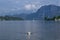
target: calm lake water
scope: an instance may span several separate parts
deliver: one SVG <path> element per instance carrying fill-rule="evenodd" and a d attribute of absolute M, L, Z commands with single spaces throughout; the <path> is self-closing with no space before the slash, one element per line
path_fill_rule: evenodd
<path fill-rule="evenodd" d="M 34 21 L 0 21 L 0 40 L 27 40 L 26 37 L 26 33 L 28 32 L 32 32 L 31 37 L 31 39 L 29 40 L 60 40 L 60 22 L 55 21 L 57 22 L 53 21 L 41 21 L 38 20 Z"/>

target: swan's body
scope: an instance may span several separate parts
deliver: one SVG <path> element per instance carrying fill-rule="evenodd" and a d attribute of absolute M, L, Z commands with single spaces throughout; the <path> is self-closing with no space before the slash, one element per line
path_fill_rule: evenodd
<path fill-rule="evenodd" d="M 30 36 L 31 34 L 31 32 L 27 32 L 27 35 Z"/>

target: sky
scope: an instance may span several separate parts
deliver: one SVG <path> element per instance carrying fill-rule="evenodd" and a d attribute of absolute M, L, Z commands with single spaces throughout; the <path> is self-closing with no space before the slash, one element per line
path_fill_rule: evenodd
<path fill-rule="evenodd" d="M 34 11 L 38 10 L 41 6 L 52 4 L 60 6 L 60 0 L 0 0 L 0 15 L 5 14 L 9 14 L 12 12 L 16 12 L 21 11 L 19 12 L 28 11 Z M 10 13 L 9 13 L 9 12 L 10 12 Z"/>

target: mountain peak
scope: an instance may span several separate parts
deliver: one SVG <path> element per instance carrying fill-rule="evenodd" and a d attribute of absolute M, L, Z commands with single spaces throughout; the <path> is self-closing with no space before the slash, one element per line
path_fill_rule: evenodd
<path fill-rule="evenodd" d="M 58 11 L 60 8 L 60 6 L 52 5 L 47 5 L 43 6 L 37 10 L 37 13 L 40 13 L 38 12 L 43 13 L 45 10 L 45 12 L 52 11 Z"/>

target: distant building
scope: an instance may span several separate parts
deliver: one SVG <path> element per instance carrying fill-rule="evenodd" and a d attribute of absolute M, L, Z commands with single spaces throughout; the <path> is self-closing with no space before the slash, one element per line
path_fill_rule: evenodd
<path fill-rule="evenodd" d="M 60 17 L 59 19 L 55 19 L 55 21 L 60 21 Z"/>

